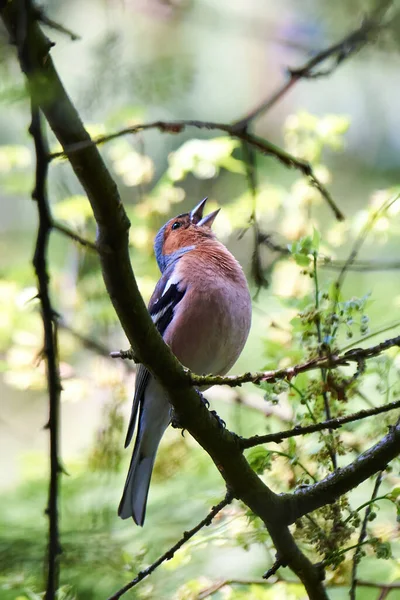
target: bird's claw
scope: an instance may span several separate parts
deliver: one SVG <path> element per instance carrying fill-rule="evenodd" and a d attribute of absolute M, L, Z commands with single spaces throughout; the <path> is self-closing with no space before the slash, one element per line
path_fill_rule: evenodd
<path fill-rule="evenodd" d="M 226 425 L 225 421 L 220 418 L 215 410 L 210 410 L 212 411 L 209 411 L 217 421 L 220 428 L 222 429 L 226 427 Z M 199 390 L 196 390 L 202 402 L 207 409 L 209 409 L 210 405 L 209 401 L 207 400 Z"/>
<path fill-rule="evenodd" d="M 218 425 L 221 429 L 223 429 L 227 426 L 226 425 L 225 421 L 221 418 L 219 416 L 215 410 L 211 410 L 210 412 L 214 417 L 217 421 Z"/>
<path fill-rule="evenodd" d="M 170 421 L 172 427 L 178 429 L 182 429 L 182 427 L 180 423 L 179 418 L 175 410 L 171 409 L 170 416 L 171 420 Z"/>
<path fill-rule="evenodd" d="M 200 399 L 207 409 L 209 409 L 210 405 L 209 401 L 206 399 L 200 391 L 196 389 L 196 392 L 200 398 Z"/>
<path fill-rule="evenodd" d="M 170 412 L 171 420 L 170 422 L 172 427 L 178 429 L 182 429 L 182 436 L 184 436 L 185 429 L 182 426 L 179 420 L 179 418 L 175 410 L 171 408 L 171 414 Z M 226 427 L 225 420 L 221 419 L 215 410 L 210 410 L 210 414 L 217 420 L 218 426 L 222 429 Z M 199 396 L 201 401 L 205 407 L 209 410 L 210 405 L 209 401 L 204 397 L 202 393 L 196 390 Z"/>

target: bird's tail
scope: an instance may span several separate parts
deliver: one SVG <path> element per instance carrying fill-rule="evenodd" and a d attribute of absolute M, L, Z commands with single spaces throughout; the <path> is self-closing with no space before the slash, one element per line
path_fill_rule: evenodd
<path fill-rule="evenodd" d="M 117 514 L 123 519 L 133 517 L 136 524 L 143 526 L 146 510 L 146 505 L 152 472 L 159 444 L 170 421 L 170 406 L 164 396 L 160 396 L 160 402 L 156 401 L 158 397 L 147 398 L 145 405 L 139 417 L 139 425 L 135 444 L 122 497 Z"/>
<path fill-rule="evenodd" d="M 143 526 L 146 510 L 147 499 L 152 472 L 157 450 L 157 448 L 149 455 L 145 455 L 141 450 L 142 442 L 142 438 L 138 436 L 133 453 L 123 494 L 118 510 L 118 514 L 123 520 L 132 517 L 137 525 Z"/>

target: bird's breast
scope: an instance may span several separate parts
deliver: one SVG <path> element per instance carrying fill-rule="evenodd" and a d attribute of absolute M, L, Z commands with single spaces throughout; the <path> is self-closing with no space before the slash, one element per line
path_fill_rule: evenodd
<path fill-rule="evenodd" d="M 185 296 L 176 308 L 173 321 L 164 334 L 164 338 L 180 361 L 197 374 L 224 374 L 234 365 L 244 346 L 249 332 L 251 321 L 251 301 L 245 277 L 235 260 L 237 272 L 233 277 L 206 267 L 202 270 L 197 264 L 196 271 L 189 276 Z"/>

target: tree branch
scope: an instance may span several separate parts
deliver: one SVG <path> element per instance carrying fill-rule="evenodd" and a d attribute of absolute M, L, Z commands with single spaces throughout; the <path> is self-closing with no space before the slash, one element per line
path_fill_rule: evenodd
<path fill-rule="evenodd" d="M 297 68 L 287 68 L 288 77 L 286 82 L 266 100 L 265 100 L 247 115 L 243 118 L 237 121 L 234 125 L 239 129 L 245 129 L 253 121 L 272 108 L 296 83 L 302 79 L 314 79 L 329 76 L 344 62 L 363 48 L 380 29 L 385 26 L 382 22 L 382 18 L 392 2 L 386 0 L 381 6 L 374 10 L 369 17 L 365 18 L 360 26 L 338 42 L 319 52 L 309 60 L 302 66 Z M 333 64 L 325 70 L 316 71 L 315 68 L 329 59 L 333 59 Z"/>
<path fill-rule="evenodd" d="M 190 539 L 203 528 L 210 525 L 215 516 L 225 507 L 232 502 L 233 498 L 231 493 L 227 492 L 225 498 L 218 504 L 212 508 L 208 515 L 193 528 L 184 532 L 183 536 L 168 550 L 147 568 L 139 572 L 137 576 L 114 594 L 107 599 L 110 600 L 117 600 L 128 591 L 134 587 L 144 579 L 150 575 L 163 563 L 172 559 L 175 553 Z"/>
<path fill-rule="evenodd" d="M 272 443 L 280 443 L 285 439 L 321 431 L 325 429 L 337 429 L 348 423 L 354 422 L 360 420 L 400 408 L 400 400 L 387 404 L 372 409 L 364 410 L 346 416 L 340 417 L 303 427 L 297 426 L 292 429 L 270 434 L 253 436 L 249 438 L 239 440 L 243 449 L 248 449 L 261 444 Z"/>
<path fill-rule="evenodd" d="M 285 379 L 289 380 L 301 373 L 321 368 L 330 369 L 340 366 L 348 366 L 350 362 L 357 362 L 377 356 L 392 347 L 396 346 L 400 346 L 400 336 L 396 336 L 372 347 L 366 348 L 357 348 L 349 350 L 341 354 L 335 354 L 328 356 L 321 356 L 295 366 L 277 370 L 252 373 L 248 372 L 238 376 L 214 376 L 208 375 L 202 376 L 186 371 L 193 385 L 200 387 L 206 385 L 227 385 L 231 387 L 240 386 L 245 383 L 250 383 L 259 384 L 263 382 L 273 383 L 277 381 Z"/>
<path fill-rule="evenodd" d="M 36 182 L 32 197 L 37 202 L 39 217 L 39 226 L 33 264 L 36 272 L 44 331 L 44 354 L 46 358 L 49 399 L 49 420 L 47 426 L 50 436 L 50 479 L 48 505 L 46 511 L 49 519 L 48 548 L 48 567 L 45 600 L 55 600 L 59 582 L 59 556 L 61 552 L 59 537 L 58 509 L 59 477 L 61 472 L 59 454 L 59 432 L 61 383 L 58 356 L 58 340 L 56 320 L 49 293 L 49 277 L 47 267 L 47 255 L 48 243 L 51 230 L 51 219 L 46 190 L 47 171 L 48 167 L 46 145 L 42 130 L 39 109 L 32 104 L 32 119 L 29 131 L 34 139 L 36 154 Z"/>
<path fill-rule="evenodd" d="M 298 490 L 292 494 L 284 494 L 279 497 L 287 504 L 287 524 L 292 524 L 300 517 L 332 502 L 376 473 L 385 469 L 388 463 L 400 454 L 400 418 L 395 426 L 391 426 L 387 435 L 371 448 L 364 452 L 352 463 L 332 473 L 320 482 Z"/>
<path fill-rule="evenodd" d="M 100 136 L 93 140 L 87 139 L 65 145 L 63 151 L 50 154 L 50 160 L 66 156 L 70 157 L 75 153 L 87 149 L 94 144 L 99 145 L 125 135 L 133 134 L 150 129 L 158 129 L 163 133 L 180 133 L 188 127 L 194 127 L 200 129 L 224 131 L 231 136 L 245 142 L 263 154 L 275 157 L 280 163 L 289 168 L 295 168 L 308 178 L 312 186 L 316 188 L 327 202 L 338 220 L 344 220 L 344 215 L 336 205 L 327 189 L 315 175 L 314 171 L 309 163 L 290 154 L 267 140 L 251 134 L 244 130 L 240 130 L 236 126 L 223 123 L 210 122 L 194 120 L 180 120 L 171 122 L 161 121 L 156 121 L 125 128 L 111 134 Z"/>
<path fill-rule="evenodd" d="M 47 576 L 45 600 L 55 600 L 59 584 L 59 559 L 61 552 L 59 533 L 58 501 L 59 491 L 59 478 L 62 470 L 60 465 L 59 452 L 60 405 L 61 385 L 58 352 L 58 334 L 55 313 L 50 299 L 48 266 L 47 265 L 49 239 L 52 228 L 51 214 L 47 196 L 48 150 L 47 143 L 42 127 L 39 105 L 34 96 L 32 84 L 28 85 L 31 104 L 31 122 L 29 130 L 34 142 L 36 158 L 35 186 L 31 196 L 37 205 L 39 221 L 33 264 L 37 280 L 44 335 L 43 355 L 46 361 L 46 372 L 49 397 L 49 419 L 46 427 L 49 431 L 50 476 L 48 498 L 46 512 L 49 522 L 47 556 Z M 31 57 L 28 37 L 29 23 L 33 13 L 29 2 L 22 1 L 16 20 L 15 27 L 15 40 L 20 61 L 31 67 Z"/>

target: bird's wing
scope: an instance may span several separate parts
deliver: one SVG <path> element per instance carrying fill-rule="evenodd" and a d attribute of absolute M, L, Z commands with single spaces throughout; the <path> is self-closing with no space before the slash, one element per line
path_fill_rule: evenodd
<path fill-rule="evenodd" d="M 185 295 L 186 290 L 179 281 L 173 265 L 164 272 L 164 273 L 158 282 L 149 303 L 148 309 L 155 325 L 162 336 L 173 319 L 174 311 L 176 307 Z M 125 448 L 130 444 L 134 431 L 139 407 L 141 406 L 140 413 L 143 409 L 143 404 L 144 394 L 151 375 L 144 365 L 140 365 L 137 371 L 136 382 L 131 415 L 125 442 Z"/>
<path fill-rule="evenodd" d="M 157 285 L 150 300 L 148 308 L 153 321 L 162 337 L 173 318 L 174 312 L 176 307 L 185 295 L 186 289 L 179 280 L 179 276 L 176 269 L 172 264 L 171 267 L 164 272 Z"/>

